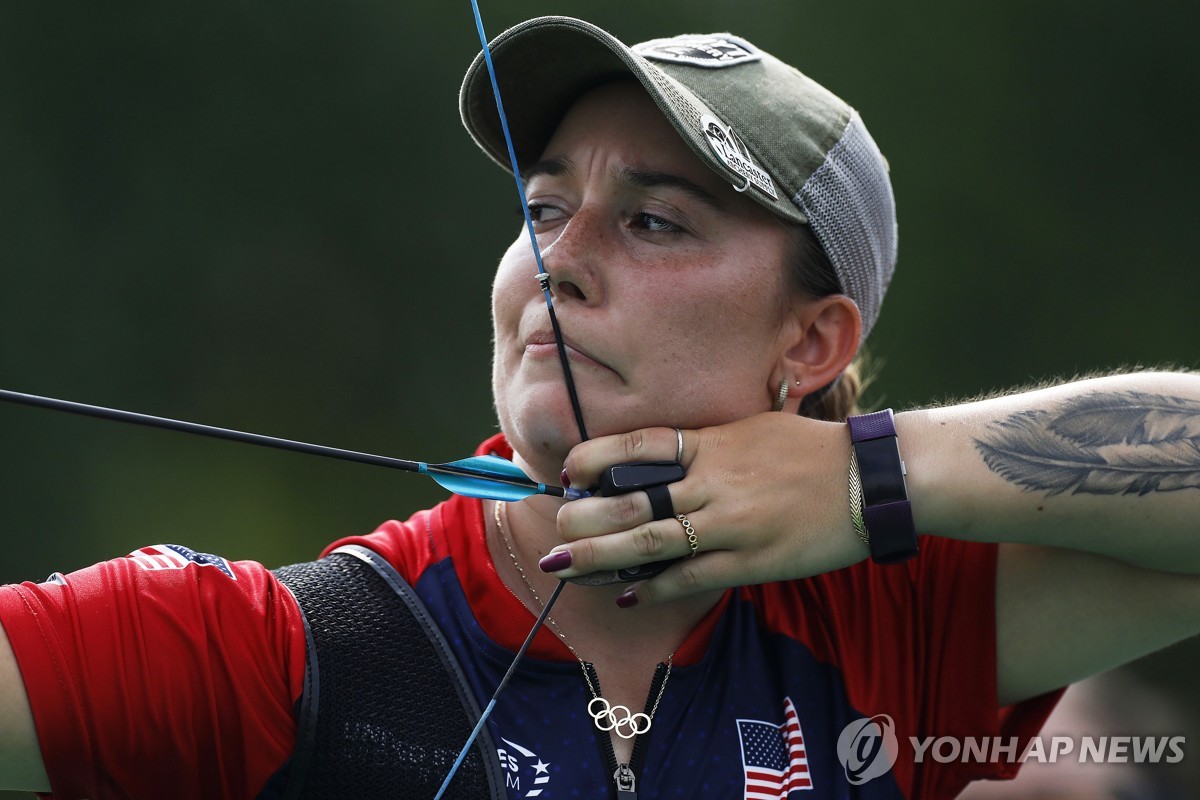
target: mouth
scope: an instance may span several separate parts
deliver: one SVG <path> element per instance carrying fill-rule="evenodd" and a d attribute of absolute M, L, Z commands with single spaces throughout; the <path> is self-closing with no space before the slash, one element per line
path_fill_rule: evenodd
<path fill-rule="evenodd" d="M 553 332 L 549 330 L 539 330 L 524 339 L 524 351 L 526 356 L 538 359 L 546 358 L 558 360 L 558 349 Z M 569 337 L 564 335 L 563 344 L 569 361 L 601 368 L 608 371 L 614 371 L 610 366 L 580 347 Z"/>

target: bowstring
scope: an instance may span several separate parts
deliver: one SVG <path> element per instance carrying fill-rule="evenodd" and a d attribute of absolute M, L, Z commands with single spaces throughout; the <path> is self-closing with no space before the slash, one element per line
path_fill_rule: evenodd
<path fill-rule="evenodd" d="M 525 188 L 503 105 L 489 45 L 489 41 L 485 33 L 477 0 L 470 0 L 486 66 L 494 95 L 500 123 L 519 197 L 520 203 L 538 271 L 537 275 L 548 310 L 566 386 L 581 439 L 587 442 L 588 436 L 554 305 L 549 276 L 545 268 L 534 228 Z"/>
<path fill-rule="evenodd" d="M 477 0 L 470 0 L 485 63 L 493 91 L 500 123 L 519 197 L 521 207 L 538 272 L 537 277 L 545 299 L 568 394 L 582 442 L 589 440 L 554 305 L 549 275 L 545 268 L 536 235 L 524 185 L 505 113 L 489 45 Z M 441 800 L 495 707 L 499 696 L 513 675 L 565 586 L 565 581 L 560 579 L 496 689 L 443 782 L 434 800 Z"/>

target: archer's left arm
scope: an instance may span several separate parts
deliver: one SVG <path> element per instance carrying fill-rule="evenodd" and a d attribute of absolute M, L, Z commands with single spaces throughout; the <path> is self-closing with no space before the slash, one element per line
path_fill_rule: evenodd
<path fill-rule="evenodd" d="M 997 577 L 997 635 L 1000 696 L 1003 703 L 1027 698 L 1114 666 L 1200 632 L 1200 375 L 1140 373 L 1087 380 L 1042 390 L 949 407 L 907 412 L 896 417 L 918 531 L 955 538 L 1001 543 Z"/>

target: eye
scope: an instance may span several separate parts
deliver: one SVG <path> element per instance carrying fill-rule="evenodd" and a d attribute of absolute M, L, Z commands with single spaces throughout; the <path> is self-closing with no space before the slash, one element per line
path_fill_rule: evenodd
<path fill-rule="evenodd" d="M 631 222 L 632 226 L 644 230 L 651 232 L 672 233 L 681 233 L 685 232 L 683 227 L 660 216 L 646 212 L 638 212 L 633 215 Z"/>
<path fill-rule="evenodd" d="M 529 203 L 529 211 L 532 221 L 536 224 L 542 224 L 554 222 L 562 219 L 565 215 L 561 209 L 553 205 L 536 201 Z M 520 208 L 518 207 L 518 216 L 523 216 Z"/>

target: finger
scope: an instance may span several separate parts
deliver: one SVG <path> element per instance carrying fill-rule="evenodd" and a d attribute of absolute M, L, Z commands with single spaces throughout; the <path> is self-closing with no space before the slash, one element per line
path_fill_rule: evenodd
<path fill-rule="evenodd" d="M 617 598 L 617 605 L 622 608 L 656 605 L 691 596 L 706 591 L 723 590 L 740 584 L 737 579 L 739 556 L 731 551 L 713 551 L 704 553 L 694 558 L 682 559 L 657 576 L 647 581 L 635 584 Z"/>
<path fill-rule="evenodd" d="M 632 492 L 608 497 L 594 496 L 562 505 L 558 512 L 557 519 L 560 535 L 568 542 L 625 531 L 653 520 L 649 499 L 644 492 Z"/>
<path fill-rule="evenodd" d="M 564 504 L 559 508 L 557 519 L 560 535 L 567 542 L 626 531 L 655 520 L 673 520 L 676 512 L 699 508 L 701 504 L 686 478 L 682 481 L 667 485 L 655 490 L 666 493 L 672 514 L 668 516 L 655 514 L 651 501 L 646 491 L 638 491 L 607 497 L 594 496 Z"/>
<path fill-rule="evenodd" d="M 637 461 L 675 461 L 679 440 L 675 428 L 657 427 L 642 429 L 628 433 L 595 438 L 577 445 L 569 454 L 564 464 L 564 469 L 572 486 L 583 487 L 598 485 L 601 471 L 615 464 Z M 680 431 L 683 443 L 681 463 L 686 467 L 695 451 L 695 431 Z"/>
<path fill-rule="evenodd" d="M 692 554 L 685 530 L 677 519 L 650 522 L 613 534 L 588 538 L 555 548 L 539 563 L 561 578 L 570 578 L 594 572 L 626 568 L 658 561 L 668 560 Z M 568 553 L 570 558 L 563 557 L 562 553 Z"/>

